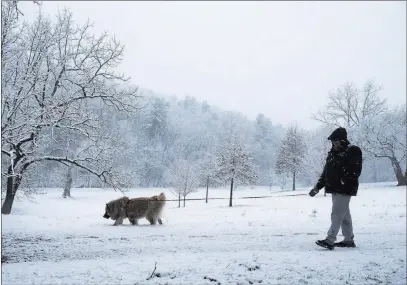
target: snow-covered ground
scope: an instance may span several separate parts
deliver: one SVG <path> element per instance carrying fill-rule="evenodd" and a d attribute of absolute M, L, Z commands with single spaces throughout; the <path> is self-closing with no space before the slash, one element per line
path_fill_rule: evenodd
<path fill-rule="evenodd" d="M 357 248 L 328 250 L 318 247 L 314 240 L 325 238 L 330 222 L 331 195 L 324 197 L 322 193 L 313 199 L 307 195 L 260 199 L 234 200 L 234 207 L 229 209 L 227 200 L 212 200 L 207 204 L 203 201 L 187 201 L 186 208 L 177 208 L 177 202 L 168 202 L 164 213 L 163 226 L 150 226 L 144 218 L 139 226 L 131 226 L 127 219 L 122 226 L 114 227 L 112 220 L 102 219 L 106 201 L 119 197 L 121 193 L 99 189 L 72 189 L 73 199 L 62 199 L 62 189 L 47 189 L 47 193 L 36 196 L 34 202 L 23 200 L 16 201 L 11 215 L 2 216 L 2 255 L 7 259 L 2 265 L 2 284 L 9 284 L 406 284 L 406 188 L 387 184 L 366 185 L 362 183 L 357 197 L 352 199 L 351 206 Z M 234 197 L 271 194 L 267 188 L 237 188 Z M 131 197 L 159 194 L 163 189 L 135 189 L 126 194 Z M 228 189 L 210 189 L 210 197 L 228 197 Z M 307 193 L 309 189 L 272 194 L 276 196 Z M 206 191 L 202 190 L 190 197 L 204 197 Z M 164 190 L 169 199 L 174 197 L 168 190 Z M 152 273 L 156 263 L 156 269 L 152 278 L 146 280 Z"/>

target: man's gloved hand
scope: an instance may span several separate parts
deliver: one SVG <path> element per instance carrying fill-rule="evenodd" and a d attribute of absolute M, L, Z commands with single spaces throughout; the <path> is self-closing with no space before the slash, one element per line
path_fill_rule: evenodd
<path fill-rule="evenodd" d="M 320 191 L 315 187 L 309 192 L 309 194 L 312 198 L 313 197 Z"/>

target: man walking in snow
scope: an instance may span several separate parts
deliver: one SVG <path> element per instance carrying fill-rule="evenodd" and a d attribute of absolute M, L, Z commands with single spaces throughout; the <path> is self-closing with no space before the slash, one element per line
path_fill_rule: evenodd
<path fill-rule="evenodd" d="M 335 247 L 355 247 L 352 220 L 349 207 L 351 197 L 357 195 L 359 183 L 358 179 L 362 170 L 362 153 L 359 147 L 350 144 L 347 138 L 347 132 L 345 128 L 340 127 L 333 131 L 328 138 L 332 143 L 332 147 L 328 154 L 323 172 L 314 188 L 308 193 L 313 198 L 324 186 L 326 193 L 332 193 L 332 201 L 331 224 L 326 239 L 317 241 L 316 244 L 323 247 L 331 250 Z M 344 238 L 342 242 L 335 243 L 338 232 L 341 227 Z"/>

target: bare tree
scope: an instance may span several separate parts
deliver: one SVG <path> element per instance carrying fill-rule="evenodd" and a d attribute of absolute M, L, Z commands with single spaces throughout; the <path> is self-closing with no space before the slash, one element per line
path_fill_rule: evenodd
<path fill-rule="evenodd" d="M 365 151 L 377 158 L 385 158 L 389 159 L 398 182 L 398 186 L 402 186 L 407 185 L 407 177 L 406 169 L 402 170 L 402 165 L 406 166 L 406 154 L 407 122 L 406 105 L 396 107 L 380 115 L 369 120 L 366 120 L 360 124 L 359 131 L 361 139 L 361 145 Z"/>
<path fill-rule="evenodd" d="M 226 181 L 230 181 L 230 190 L 229 207 L 232 207 L 233 191 L 235 182 L 239 182 L 242 184 L 255 183 L 257 179 L 257 175 L 254 167 L 251 162 L 251 157 L 249 153 L 246 149 L 241 138 L 236 134 L 231 134 L 226 140 L 222 146 L 218 149 L 217 154 L 217 164 L 215 173 L 217 177 Z"/>
<path fill-rule="evenodd" d="M 331 128 L 341 126 L 349 128 L 353 134 L 353 139 L 368 156 L 363 159 L 371 157 L 376 158 L 388 158 L 391 162 L 396 177 L 399 185 L 406 185 L 407 181 L 406 174 L 402 169 L 401 165 L 405 158 L 406 148 L 405 139 L 406 141 L 405 105 L 389 111 L 386 101 L 379 98 L 379 92 L 383 89 L 372 81 L 368 81 L 365 85 L 363 89 L 358 89 L 351 83 L 346 84 L 329 95 L 329 101 L 324 111 L 319 111 L 313 118 L 323 123 Z"/>
<path fill-rule="evenodd" d="M 292 174 L 293 179 L 292 190 L 296 190 L 295 189 L 296 174 L 300 171 L 304 164 L 304 160 L 306 152 L 306 146 L 304 141 L 304 137 L 297 126 L 291 126 L 288 130 L 286 136 L 283 140 L 277 157 L 276 166 L 276 173 L 279 174 L 288 173 Z"/>
<path fill-rule="evenodd" d="M 185 208 L 185 200 L 188 195 L 196 191 L 198 187 L 199 183 L 199 178 L 195 170 L 192 166 L 190 162 L 186 160 L 176 160 L 173 164 L 170 170 L 171 175 L 170 182 L 172 186 L 171 192 L 178 197 L 179 201 L 178 207 L 182 206 L 181 205 L 181 196 L 183 199 L 183 205 Z"/>
<path fill-rule="evenodd" d="M 382 87 L 377 85 L 372 81 L 368 81 L 361 90 L 352 83 L 348 82 L 336 90 L 329 93 L 328 105 L 324 107 L 324 110 L 320 110 L 312 116 L 312 118 L 325 124 L 331 127 L 340 127 L 351 128 L 360 124 L 361 121 L 367 118 L 371 118 L 384 112 L 387 110 L 386 100 L 379 99 L 378 93 L 382 90 Z"/>
<path fill-rule="evenodd" d="M 5 174 L 6 182 L 6 197 L 2 209 L 2 214 L 10 214 L 15 195 L 28 168 L 37 163 L 45 161 L 52 161 L 81 168 L 97 176 L 105 183 L 118 189 L 118 185 L 108 159 L 103 156 L 111 150 L 108 139 L 97 141 L 100 137 L 98 123 L 93 111 L 102 106 L 108 106 L 129 115 L 137 109 L 138 96 L 137 89 L 124 87 L 129 79 L 120 74 L 115 73 L 114 69 L 119 65 L 122 59 L 124 46 L 115 39 L 109 39 L 106 33 L 98 37 L 91 34 L 92 25 L 88 22 L 83 26 L 75 26 L 70 11 L 59 13 L 55 22 L 51 22 L 40 14 L 33 24 L 23 28 L 12 11 L 16 8 L 12 3 L 6 2 L 2 4 L 2 14 L 7 15 L 6 29 L 2 29 L 2 38 L 6 39 L 2 44 L 2 110 L 1 114 L 2 154 L 8 157 L 9 165 Z M 44 152 L 42 146 L 52 139 L 56 131 L 61 132 L 68 131 L 79 135 L 81 139 L 89 142 L 87 147 L 80 157 L 59 156 Z"/>

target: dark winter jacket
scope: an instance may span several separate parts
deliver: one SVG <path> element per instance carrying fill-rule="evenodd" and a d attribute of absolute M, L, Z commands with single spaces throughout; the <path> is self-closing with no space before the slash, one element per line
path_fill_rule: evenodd
<path fill-rule="evenodd" d="M 362 153 L 359 147 L 351 145 L 338 150 L 334 149 L 329 150 L 323 172 L 318 181 L 316 187 L 319 190 L 325 187 L 326 193 L 336 193 L 354 196 L 358 195 L 357 194 L 359 183 L 358 179 L 362 170 Z"/>

